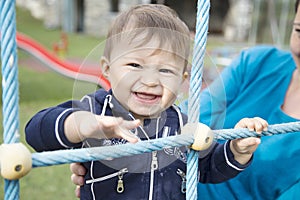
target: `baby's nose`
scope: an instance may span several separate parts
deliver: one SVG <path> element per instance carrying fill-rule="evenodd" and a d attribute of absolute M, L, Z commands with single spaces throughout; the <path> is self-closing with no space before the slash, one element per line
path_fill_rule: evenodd
<path fill-rule="evenodd" d="M 141 82 L 146 85 L 152 87 L 158 85 L 159 81 L 159 75 L 156 73 L 152 71 L 146 71 L 142 73 L 141 78 Z"/>

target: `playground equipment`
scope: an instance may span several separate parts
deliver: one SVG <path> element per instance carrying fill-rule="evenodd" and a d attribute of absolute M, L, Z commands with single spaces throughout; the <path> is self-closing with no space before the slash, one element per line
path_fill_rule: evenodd
<path fill-rule="evenodd" d="M 197 184 L 198 152 L 195 150 L 201 150 L 207 148 L 214 139 L 233 139 L 253 136 L 257 136 L 255 132 L 250 132 L 246 129 L 234 130 L 230 129 L 228 130 L 212 131 L 207 127 L 198 124 L 198 120 L 200 111 L 200 93 L 202 81 L 203 61 L 205 50 L 208 27 L 209 9 L 210 5 L 209 0 L 198 0 L 197 23 L 191 77 L 191 86 L 189 92 L 189 122 L 183 130 L 184 133 L 180 135 L 152 140 L 142 141 L 135 144 L 127 144 L 121 145 L 70 150 L 64 150 L 30 154 L 19 144 L 18 135 L 19 128 L 18 115 L 18 94 L 16 40 L 15 17 L 15 1 L 1 1 L 1 51 L 2 63 L 3 85 L 3 111 L 4 143 L 1 147 L 0 152 L 0 164 L 2 177 L 5 177 L 5 200 L 15 200 L 19 199 L 19 184 L 18 179 L 30 171 L 31 167 L 47 166 L 75 162 L 84 162 L 94 160 L 99 160 L 108 158 L 117 158 L 122 156 L 131 155 L 160 150 L 166 147 L 187 146 L 192 146 L 188 154 L 187 165 L 187 187 L 186 198 L 190 200 L 197 200 Z M 300 123 L 296 122 L 274 126 L 270 126 L 268 131 L 261 134 L 268 136 L 275 134 L 291 132 L 295 132 L 300 130 Z M 14 160 L 7 159 L 16 156 Z M 15 154 L 19 154 L 18 158 Z"/>
<path fill-rule="evenodd" d="M 18 92 L 17 69 L 16 39 L 15 16 L 15 2 L 12 0 L 10 1 L 1 1 L 1 44 L 2 46 L 1 51 L 2 61 L 3 87 L 3 104 L 4 112 L 3 110 L 4 120 L 3 119 L 4 126 L 4 144 L 18 143 L 18 131 L 19 127 L 18 116 Z M 199 95 L 198 89 L 200 92 L 201 84 L 201 71 L 203 67 L 204 48 L 206 43 L 206 36 L 208 28 L 209 1 L 200 1 L 198 3 L 199 10 L 198 13 L 198 18 L 197 29 L 200 30 L 196 36 L 199 42 L 195 46 L 196 55 L 194 61 L 199 67 L 199 69 L 192 70 L 192 78 L 197 79 L 195 83 L 191 83 L 194 87 L 190 90 L 191 94 Z M 197 173 L 193 173 L 192 170 L 197 170 L 198 159 L 198 155 L 195 151 L 191 150 L 188 156 L 187 177 L 188 177 L 187 184 L 187 188 L 197 188 Z M 19 184 L 18 180 L 11 180 L 5 179 L 5 200 L 10 199 L 19 199 Z M 190 117 L 190 122 L 194 121 L 198 121 L 199 111 L 199 98 L 198 96 L 190 101 L 196 104 L 196 108 L 191 109 L 195 111 L 194 115 Z M 191 189 L 186 192 L 187 199 L 197 199 L 197 193 L 195 189 Z M 192 145 L 190 140 L 188 143 L 179 145 Z M 77 152 L 76 155 L 81 155 L 82 153 Z M 71 161 L 69 162 L 76 162 L 76 159 Z M 33 160 L 33 166 L 35 165 L 35 161 Z M 171 147 L 175 145 L 167 145 Z M 159 149 L 163 149 L 162 145 Z M 8 161 L 0 161 L 2 163 Z M 86 148 L 81 150 L 86 151 Z M 196 72 L 198 75 L 194 76 Z M 43 156 L 41 157 L 45 158 L 47 157 Z"/>
<path fill-rule="evenodd" d="M 103 76 L 101 72 L 100 66 L 84 65 L 84 66 L 66 61 L 63 60 L 48 50 L 42 45 L 31 38 L 21 33 L 17 32 L 16 37 L 17 46 L 21 49 L 25 51 L 43 63 L 48 67 L 53 70 L 68 77 L 78 80 L 86 81 L 94 83 L 99 85 L 105 89 L 109 89 L 110 85 L 108 81 Z"/>

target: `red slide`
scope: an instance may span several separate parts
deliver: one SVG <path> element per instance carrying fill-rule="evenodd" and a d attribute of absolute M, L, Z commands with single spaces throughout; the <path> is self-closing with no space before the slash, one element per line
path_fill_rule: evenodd
<path fill-rule="evenodd" d="M 53 70 L 66 76 L 73 78 L 77 80 L 81 80 L 90 82 L 95 83 L 107 90 L 111 87 L 108 81 L 102 74 L 99 66 L 85 66 L 79 65 L 65 61 L 64 61 L 54 54 L 48 50 L 42 45 L 37 42 L 31 38 L 25 35 L 18 32 L 17 35 L 17 46 L 21 49 L 25 51 L 33 56 Z"/>

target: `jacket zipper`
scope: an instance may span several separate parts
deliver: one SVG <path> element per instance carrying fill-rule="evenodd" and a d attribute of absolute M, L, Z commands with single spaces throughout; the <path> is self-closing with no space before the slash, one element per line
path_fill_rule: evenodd
<path fill-rule="evenodd" d="M 157 151 L 153 151 L 152 154 L 151 168 L 150 177 L 150 183 L 149 196 L 149 200 L 152 200 L 153 199 L 153 195 L 154 179 L 154 174 L 155 170 L 159 169 L 158 168 L 158 164 Z M 160 118 L 161 117 L 157 118 L 156 131 L 156 139 L 158 138 L 159 122 Z"/>
<path fill-rule="evenodd" d="M 117 189 L 118 194 L 119 193 L 123 193 L 124 191 L 123 177 L 123 173 L 121 173 L 118 175 L 119 181 L 118 179 Z"/>
<path fill-rule="evenodd" d="M 183 194 L 186 193 L 186 175 L 182 170 L 178 168 L 177 170 L 177 174 L 181 177 L 182 181 L 181 186 L 181 191 Z"/>
<path fill-rule="evenodd" d="M 128 169 L 126 168 L 124 168 L 119 171 L 102 177 L 94 179 L 86 180 L 86 184 L 92 184 L 92 183 L 104 181 L 115 177 L 118 176 L 119 180 L 118 181 L 117 188 L 117 192 L 121 193 L 119 191 L 123 192 L 124 190 L 123 180 L 121 179 L 123 179 L 123 175 L 128 172 Z"/>
<path fill-rule="evenodd" d="M 152 154 L 151 170 L 150 175 L 150 185 L 149 196 L 149 200 L 152 200 L 153 198 L 153 193 L 154 177 L 154 173 L 156 169 L 157 171 L 158 167 L 158 162 L 157 155 L 157 151 L 153 151 Z"/>

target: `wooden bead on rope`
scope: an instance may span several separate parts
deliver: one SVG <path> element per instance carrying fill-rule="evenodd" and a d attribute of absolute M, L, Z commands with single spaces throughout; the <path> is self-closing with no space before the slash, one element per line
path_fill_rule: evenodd
<path fill-rule="evenodd" d="M 214 135 L 212 131 L 207 125 L 200 123 L 186 123 L 188 124 L 184 125 L 181 131 L 181 134 L 193 134 L 194 138 L 194 142 L 191 146 L 192 149 L 197 151 L 204 150 L 210 147 L 214 139 Z"/>
<path fill-rule="evenodd" d="M 20 143 L 14 143 L 10 144 L 4 144 L 0 145 L 0 172 L 2 177 L 9 180 L 16 180 L 24 176 L 31 170 L 32 166 L 32 162 L 31 155 L 30 151 L 26 148 L 24 144 Z"/>

